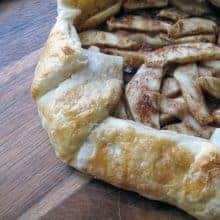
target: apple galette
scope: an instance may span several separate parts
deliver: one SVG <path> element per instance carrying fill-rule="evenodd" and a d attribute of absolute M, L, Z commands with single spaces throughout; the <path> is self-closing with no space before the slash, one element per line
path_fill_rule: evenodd
<path fill-rule="evenodd" d="M 56 153 L 59 158 L 80 171 L 85 172 L 121 188 L 134 191 L 148 198 L 173 204 L 199 219 L 220 219 L 220 77 L 220 66 L 219 1 L 155 0 L 58 0 L 58 18 L 44 47 L 37 67 L 32 85 L 32 96 L 36 101 L 43 126 L 47 131 Z"/>

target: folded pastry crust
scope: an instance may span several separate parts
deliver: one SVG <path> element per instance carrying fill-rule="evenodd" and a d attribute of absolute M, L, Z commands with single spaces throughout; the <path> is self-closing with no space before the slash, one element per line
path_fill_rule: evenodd
<path fill-rule="evenodd" d="M 179 207 L 199 219 L 211 219 L 216 220 L 220 218 L 220 152 L 218 143 L 219 132 L 215 133 L 214 141 L 189 136 L 170 131 L 159 131 L 132 121 L 118 119 L 111 117 L 120 101 L 123 88 L 122 77 L 123 61 L 122 57 L 106 55 L 96 51 L 82 49 L 78 36 L 73 25 L 78 18 L 79 13 L 84 11 L 84 7 L 88 6 L 93 1 L 88 1 L 88 5 L 85 5 L 85 1 L 58 0 L 58 19 L 43 50 L 35 75 L 32 86 L 32 95 L 36 100 L 43 127 L 47 130 L 52 144 L 58 157 L 75 168 L 117 186 L 134 191 L 148 198 L 166 202 Z M 205 44 L 201 49 L 199 56 L 206 56 L 207 49 L 214 49 L 214 56 L 219 60 L 220 52 L 211 44 Z M 102 11 L 106 1 L 97 1 L 91 9 L 91 14 L 82 16 L 88 18 L 100 12 L 92 8 L 99 5 Z M 164 63 L 186 59 L 186 55 L 184 54 L 176 60 L 167 56 L 164 61 L 159 62 L 162 67 Z M 155 61 L 153 52 L 152 57 L 148 57 L 146 61 L 154 66 Z M 194 49 L 201 46 L 195 43 L 191 56 L 196 60 L 193 56 L 197 56 Z M 115 1 L 109 1 L 106 4 L 115 4 Z M 188 47 L 187 43 L 182 47 Z M 169 47 L 163 52 L 169 51 Z"/>
<path fill-rule="evenodd" d="M 92 132 L 86 141 L 82 146 L 75 161 L 70 164 L 78 169 L 91 174 L 96 177 L 111 183 L 112 184 L 130 190 L 135 191 L 144 196 L 152 199 L 167 202 L 181 208 L 200 219 L 219 219 L 220 214 L 219 203 L 220 195 L 219 188 L 220 184 L 219 171 L 220 154 L 218 149 L 211 143 L 203 139 L 179 134 L 169 131 L 158 131 L 134 122 L 112 118 L 108 118 L 95 129 Z"/>
<path fill-rule="evenodd" d="M 71 76 L 75 72 L 79 70 L 86 65 L 88 61 L 86 56 L 82 52 L 81 44 L 74 26 L 72 24 L 72 20 L 79 14 L 79 10 L 74 10 L 68 9 L 68 14 L 67 18 L 62 12 L 58 15 L 56 23 L 52 29 L 47 41 L 44 47 L 38 64 L 36 68 L 35 75 L 32 85 L 32 95 L 34 99 L 35 99 L 43 95 L 47 92 L 56 87 L 63 81 Z"/>
<path fill-rule="evenodd" d="M 88 59 L 88 65 L 83 69 L 75 74 L 69 79 L 61 83 L 56 89 L 52 90 L 37 100 L 38 108 L 44 126 L 47 130 L 51 141 L 55 147 L 56 153 L 62 160 L 69 162 L 74 158 L 74 154 L 85 140 L 94 127 L 104 119 L 109 116 L 109 114 L 115 110 L 120 99 L 122 91 L 122 67 L 123 63 L 121 57 L 111 56 L 106 55 L 92 51 L 83 51 L 83 53 Z"/>

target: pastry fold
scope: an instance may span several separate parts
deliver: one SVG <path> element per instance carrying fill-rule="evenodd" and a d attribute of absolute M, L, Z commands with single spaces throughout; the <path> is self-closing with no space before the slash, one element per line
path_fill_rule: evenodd
<path fill-rule="evenodd" d="M 122 92 L 122 69 L 123 63 L 121 57 L 112 56 L 106 55 L 92 51 L 85 51 L 82 52 L 88 59 L 88 66 L 76 73 L 69 79 L 61 83 L 56 89 L 52 90 L 37 100 L 38 110 L 42 120 L 43 127 L 46 128 L 51 141 L 55 148 L 57 156 L 67 163 L 74 159 L 74 154 L 85 140 L 94 127 L 107 117 L 115 110 L 120 100 Z"/>
<path fill-rule="evenodd" d="M 180 134 L 170 131 L 159 131 L 142 125 L 132 121 L 118 119 L 112 118 L 108 118 L 95 129 L 91 133 L 80 149 L 75 160 L 71 164 L 76 168 L 119 187 L 137 192 L 145 197 L 169 203 L 179 207 L 199 219 L 219 219 L 220 213 L 220 151 L 209 141 L 203 139 Z"/>
<path fill-rule="evenodd" d="M 32 96 L 35 100 L 40 97 L 52 89 L 57 87 L 60 83 L 67 79 L 73 74 L 87 65 L 88 61 L 87 57 L 82 53 L 81 43 L 79 39 L 75 28 L 72 24 L 72 20 L 79 14 L 79 10 L 70 9 L 66 9 L 66 11 L 63 9 L 59 15 L 58 14 L 57 20 L 49 35 L 48 39 L 44 46 L 42 50 L 41 56 L 35 71 L 35 76 L 31 88 Z M 66 13 L 65 15 L 64 10 Z"/>

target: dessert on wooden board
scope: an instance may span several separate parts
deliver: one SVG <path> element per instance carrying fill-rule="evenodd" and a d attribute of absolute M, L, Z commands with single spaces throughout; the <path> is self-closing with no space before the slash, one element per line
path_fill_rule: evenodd
<path fill-rule="evenodd" d="M 63 161 L 81 171 L 119 187 L 136 192 L 148 198 L 165 202 L 179 207 L 198 219 L 220 219 L 220 77 L 220 44 L 218 6 L 220 1 L 205 1 L 129 0 L 125 1 L 111 0 L 58 0 L 58 13 L 57 20 L 49 36 L 36 69 L 32 87 L 32 95 L 36 102 L 43 127 L 46 129 L 57 156 Z"/>

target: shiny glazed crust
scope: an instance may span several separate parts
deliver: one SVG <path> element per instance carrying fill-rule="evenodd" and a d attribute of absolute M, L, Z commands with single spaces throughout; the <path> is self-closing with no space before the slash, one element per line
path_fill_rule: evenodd
<path fill-rule="evenodd" d="M 199 219 L 220 219 L 220 152 L 217 145 L 219 141 L 210 141 L 169 131 L 159 131 L 129 120 L 122 120 L 111 117 L 120 100 L 123 88 L 122 77 L 122 71 L 123 61 L 121 57 L 106 55 L 95 51 L 83 50 L 74 27 L 72 24 L 80 13 L 80 10 L 67 6 L 72 5 L 80 8 L 86 1 L 58 1 L 58 16 L 57 21 L 49 36 L 36 70 L 32 86 L 32 95 L 36 101 L 43 126 L 47 131 L 53 146 L 58 157 L 75 168 L 119 187 L 134 191 L 148 198 L 166 202 L 179 207 Z M 218 137 L 213 139 L 218 140 L 219 132 L 215 132 Z"/>

